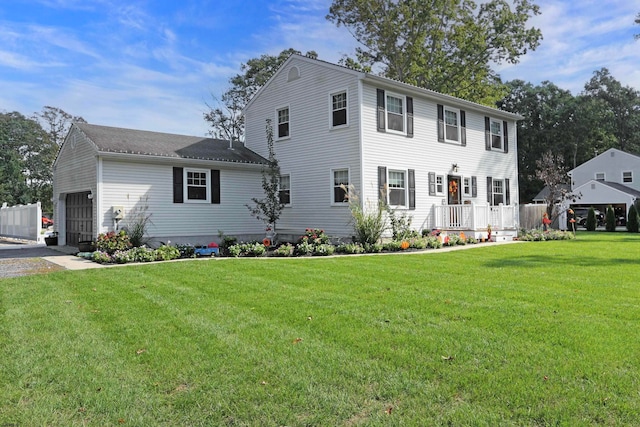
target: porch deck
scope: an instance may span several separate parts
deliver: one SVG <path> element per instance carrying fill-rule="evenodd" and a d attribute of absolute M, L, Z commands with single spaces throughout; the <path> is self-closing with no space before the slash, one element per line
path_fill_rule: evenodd
<path fill-rule="evenodd" d="M 499 205 L 497 206 L 466 204 L 460 205 L 446 205 L 434 206 L 434 227 L 443 231 L 458 232 L 464 231 L 466 235 L 472 235 L 477 238 L 487 237 L 487 228 L 491 225 L 492 232 L 492 236 L 504 236 L 505 239 L 511 239 L 517 236 L 518 226 L 518 211 L 516 206 Z"/>

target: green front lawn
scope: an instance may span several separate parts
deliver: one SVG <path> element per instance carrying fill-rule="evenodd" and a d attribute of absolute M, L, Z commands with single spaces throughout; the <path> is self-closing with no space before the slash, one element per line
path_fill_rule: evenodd
<path fill-rule="evenodd" d="M 159 426 L 237 425 L 242 426 L 474 425 L 480 426 L 633 425 L 640 420 L 640 235 L 579 232 L 577 240 L 477 246 L 458 251 L 326 258 L 209 259 L 50 274 L 0 280 L 0 426 L 90 425 Z"/>

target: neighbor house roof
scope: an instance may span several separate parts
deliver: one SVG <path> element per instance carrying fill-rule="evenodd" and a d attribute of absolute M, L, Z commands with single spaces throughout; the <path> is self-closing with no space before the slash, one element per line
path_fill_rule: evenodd
<path fill-rule="evenodd" d="M 640 198 L 640 191 L 638 191 L 632 188 L 619 183 L 606 181 L 596 181 L 598 182 L 619 191 L 630 195 L 635 197 L 636 198 Z"/>
<path fill-rule="evenodd" d="M 545 186 L 532 200 L 532 201 L 537 202 L 546 202 L 547 198 L 550 194 L 550 190 L 548 186 Z M 569 184 L 564 184 L 560 186 L 560 187 L 567 192 L 568 192 L 572 191 Z"/>
<path fill-rule="evenodd" d="M 217 161 L 252 164 L 268 164 L 267 160 L 261 156 L 245 147 L 241 142 L 231 142 L 223 140 L 201 137 L 156 132 L 80 123 L 74 123 L 74 126 L 80 130 L 96 147 L 100 153 L 114 153 L 149 156 Z"/>

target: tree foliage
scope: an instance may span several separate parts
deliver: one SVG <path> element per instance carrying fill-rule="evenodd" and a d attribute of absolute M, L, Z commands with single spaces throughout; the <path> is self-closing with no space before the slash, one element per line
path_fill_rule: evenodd
<path fill-rule="evenodd" d="M 547 215 L 552 222 L 559 214 L 558 204 L 566 200 L 570 200 L 574 201 L 578 197 L 570 191 L 569 181 L 563 157 L 560 155 L 555 155 L 550 151 L 546 151 L 536 163 L 536 176 L 549 190 L 545 200 L 547 207 Z"/>
<path fill-rule="evenodd" d="M 423 0 L 334 0 L 326 18 L 337 25 L 346 27 L 361 46 L 356 49 L 355 58 L 346 58 L 343 63 L 366 71 L 380 67 L 383 76 L 488 105 L 494 105 L 505 93 L 499 77 L 490 66 L 496 63 L 517 63 L 522 55 L 538 46 L 542 36 L 540 30 L 526 26 L 529 18 L 539 13 L 539 8 L 529 0 L 491 0 L 477 4 L 470 0 L 430 0 L 427 5 Z"/>
<path fill-rule="evenodd" d="M 81 123 L 86 123 L 85 119 L 79 116 L 74 116 L 57 107 L 45 106 L 40 113 L 36 113 L 38 120 L 49 135 L 50 139 L 59 147 L 61 146 L 70 128 L 72 123 L 76 122 Z"/>
<path fill-rule="evenodd" d="M 614 232 L 616 227 L 616 219 L 614 209 L 610 204 L 607 208 L 606 212 L 605 223 L 605 227 L 606 231 L 610 232 Z"/>
<path fill-rule="evenodd" d="M 204 118 L 210 125 L 209 134 L 216 138 L 235 141 L 244 141 L 244 117 L 242 113 L 243 109 L 256 92 L 264 85 L 278 68 L 293 54 L 302 54 L 297 50 L 290 48 L 284 50 L 277 55 L 271 55 L 265 54 L 249 60 L 240 67 L 241 72 L 229 80 L 230 88 L 218 98 L 214 96 L 214 105 L 207 105 L 210 110 L 204 113 Z M 305 54 L 311 56 L 317 56 L 316 52 L 310 51 Z"/>
<path fill-rule="evenodd" d="M 266 135 L 268 150 L 268 165 L 262 169 L 262 186 L 264 193 L 263 199 L 252 198 L 253 205 L 246 205 L 252 215 L 258 219 L 264 221 L 268 227 L 272 227 L 275 234 L 276 224 L 280 217 L 284 204 L 280 202 L 279 191 L 280 170 L 278 161 L 275 156 L 272 124 L 270 119 L 266 119 Z"/>
<path fill-rule="evenodd" d="M 636 233 L 639 231 L 640 222 L 637 210 L 635 204 L 632 204 L 629 209 L 628 214 L 626 226 L 628 231 Z"/>

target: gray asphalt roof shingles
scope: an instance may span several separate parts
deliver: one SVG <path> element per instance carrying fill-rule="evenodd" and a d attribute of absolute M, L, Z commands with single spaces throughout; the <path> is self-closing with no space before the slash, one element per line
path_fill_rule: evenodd
<path fill-rule="evenodd" d="M 121 128 L 81 123 L 74 123 L 97 147 L 100 152 L 109 153 L 125 153 L 130 154 L 206 160 L 253 164 L 267 164 L 267 160 L 261 156 L 247 148 L 241 142 L 234 142 L 231 149 L 228 141 L 217 139 Z"/>

